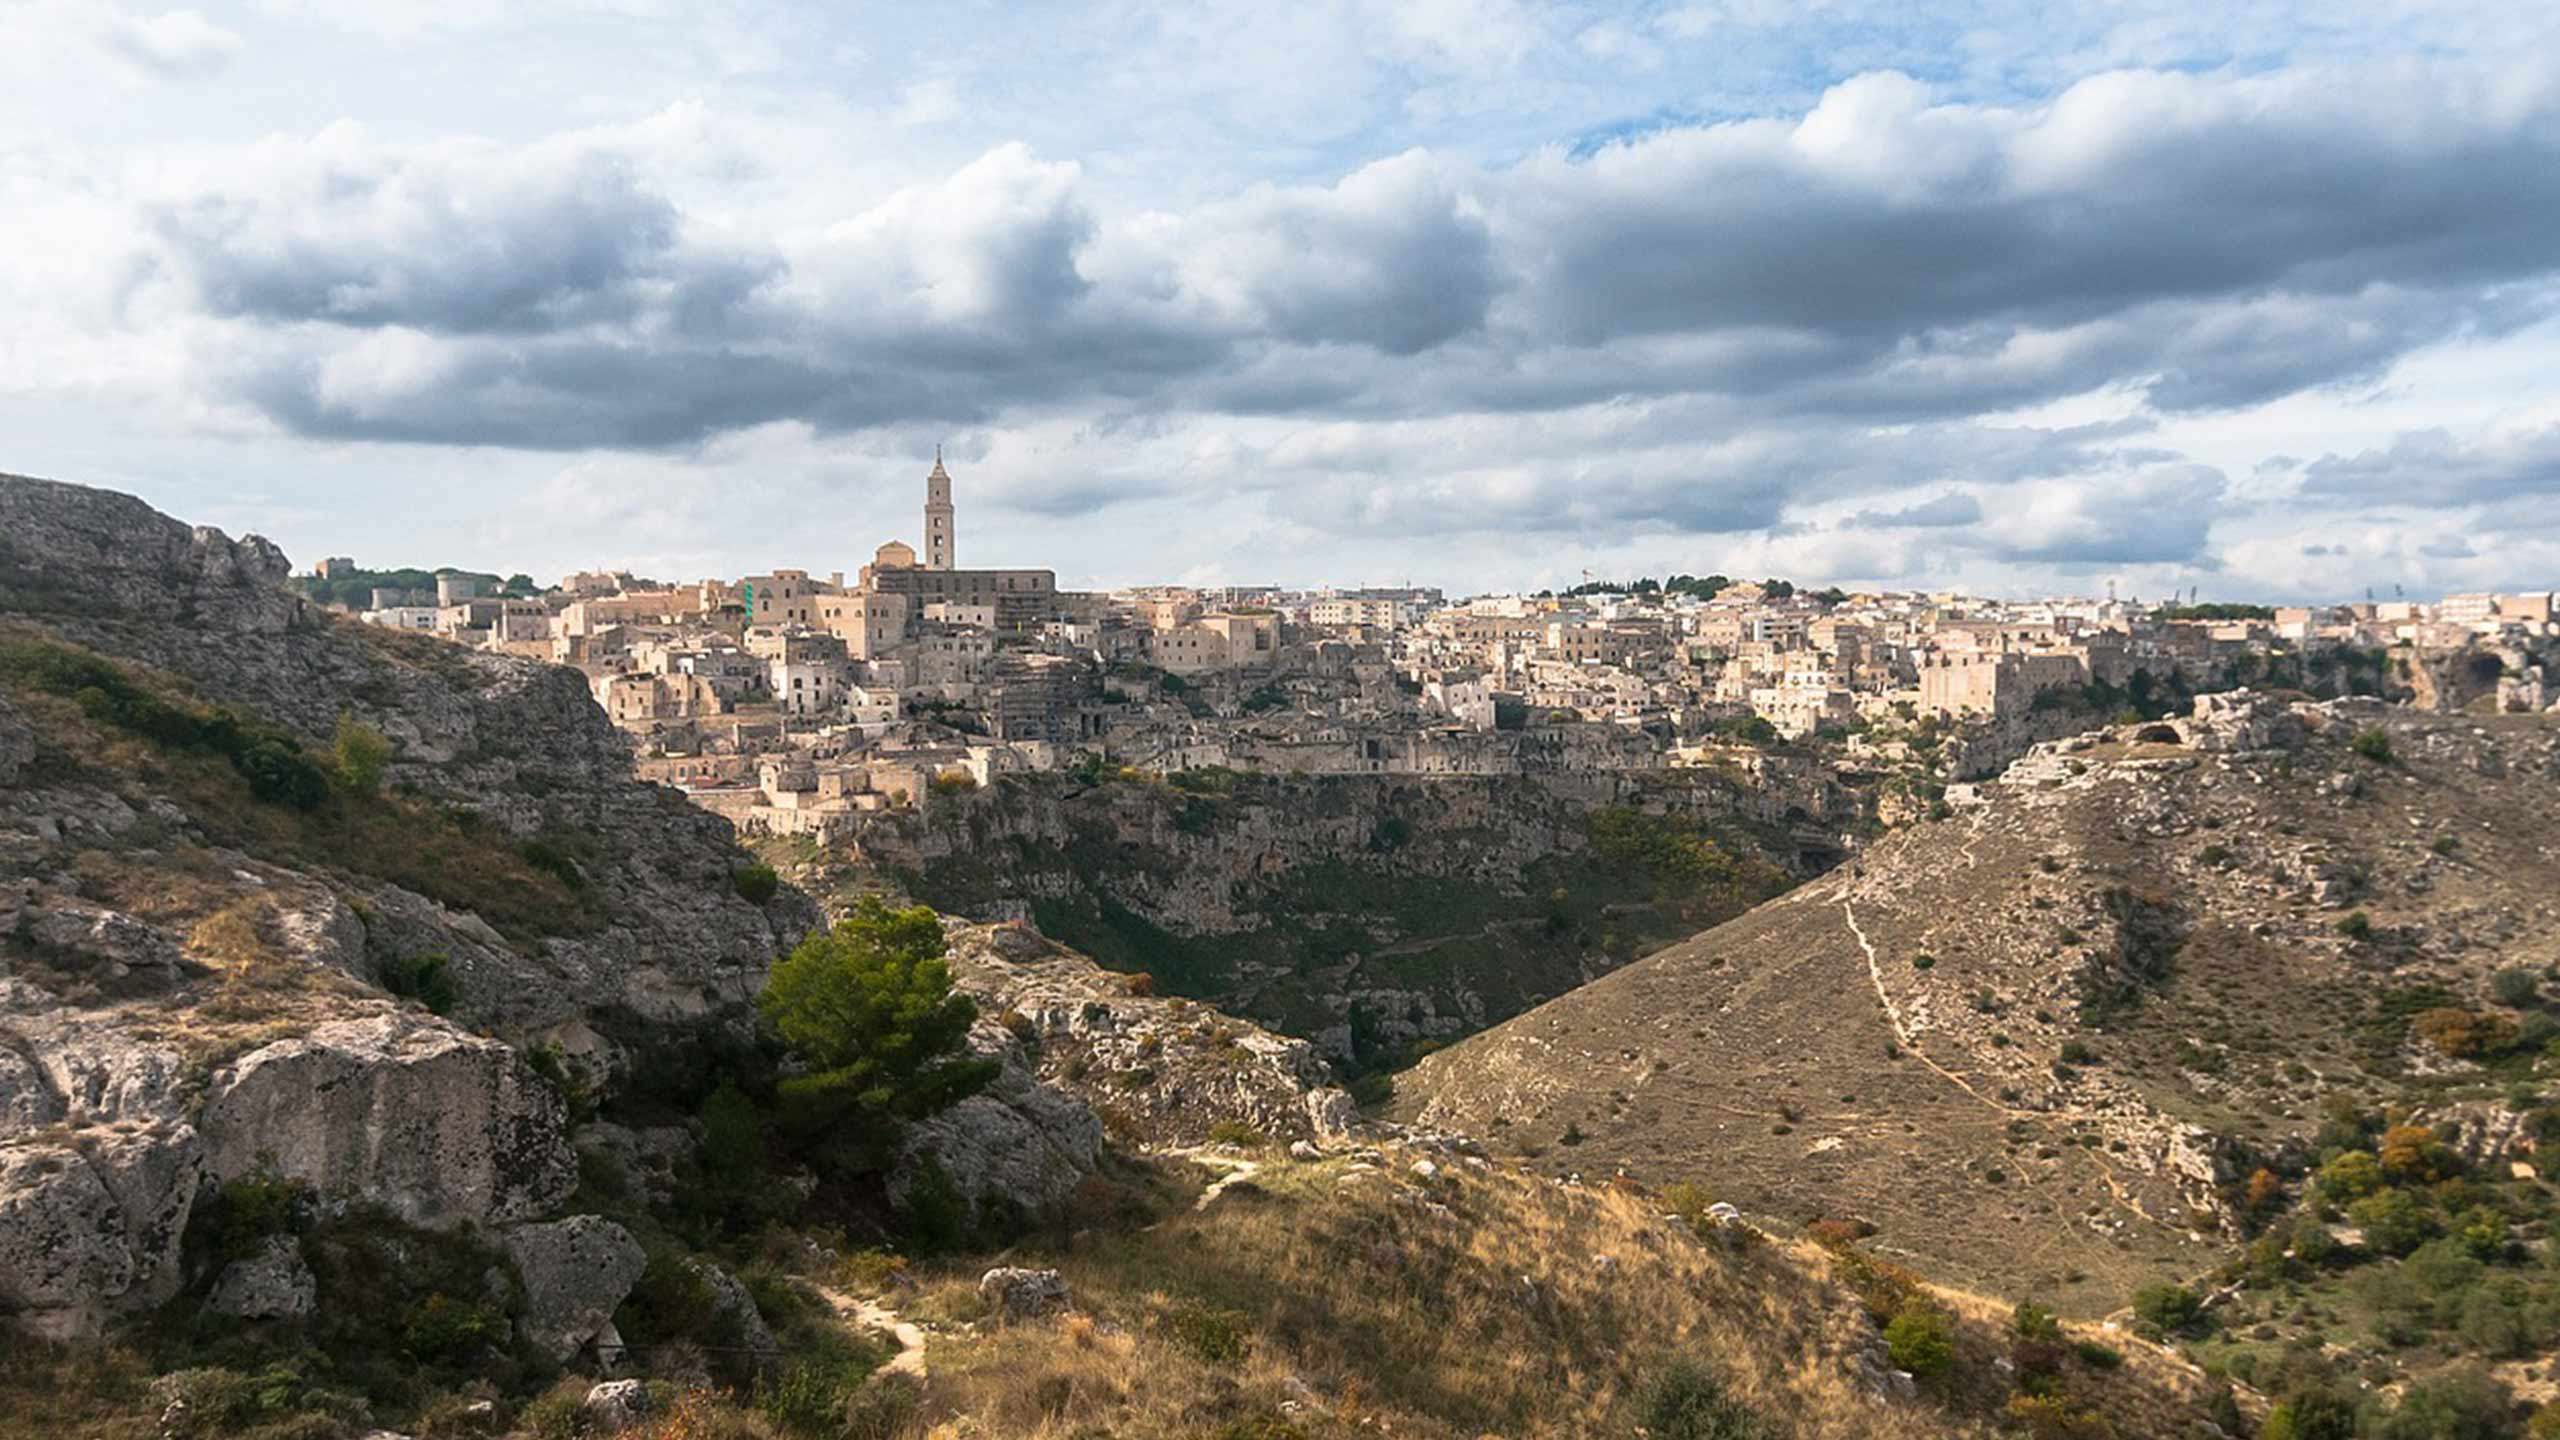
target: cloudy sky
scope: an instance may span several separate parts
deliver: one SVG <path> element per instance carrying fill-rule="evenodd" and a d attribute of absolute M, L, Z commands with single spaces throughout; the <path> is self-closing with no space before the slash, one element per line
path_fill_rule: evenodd
<path fill-rule="evenodd" d="M 1 469 L 129 489 L 188 519 L 269 534 L 295 555 L 556 573 L 602 563 L 676 577 L 857 566 L 882 539 L 917 539 L 921 476 L 939 442 L 959 480 L 962 563 L 1052 565 L 1070 586 L 1150 580 L 1427 583 L 1468 591 L 1677 570 L 1983 590 L 2282 598 L 2560 584 L 2560 6 L 2391 0 L 2285 3 L 1788 0 L 805 4 L 776 0 L 272 0 L 174 11 L 79 0 L 0 0 Z"/>

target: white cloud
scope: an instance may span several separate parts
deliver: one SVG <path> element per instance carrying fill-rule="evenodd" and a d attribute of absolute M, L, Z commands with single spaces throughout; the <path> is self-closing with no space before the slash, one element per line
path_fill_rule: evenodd
<path fill-rule="evenodd" d="M 146 71 L 168 78 L 195 78 L 213 74 L 228 65 L 244 49 L 240 36 L 214 23 L 193 9 L 178 9 L 147 16 L 123 12 L 112 13 L 101 23 L 100 40 L 115 56 Z"/>

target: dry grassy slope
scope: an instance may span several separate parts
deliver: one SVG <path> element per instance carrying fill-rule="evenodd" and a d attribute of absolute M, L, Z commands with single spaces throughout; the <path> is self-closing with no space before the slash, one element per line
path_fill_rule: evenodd
<path fill-rule="evenodd" d="M 1950 1383 L 1897 1397 L 1884 1377 L 1882 1340 L 1820 1250 L 1733 1234 L 1702 1240 L 1645 1194 L 1612 1186 L 1567 1185 L 1446 1152 L 1392 1144 L 1301 1163 L 1264 1152 L 1252 1176 L 1194 1207 L 1200 1172 L 1179 1176 L 1173 1217 L 1143 1228 L 1081 1232 L 1070 1245 L 1025 1244 L 1002 1263 L 1058 1267 L 1080 1313 L 1057 1323 L 999 1325 L 985 1318 L 975 1288 L 983 1258 L 932 1264 L 887 1300 L 927 1323 L 930 1435 L 1167 1437 L 1389 1434 L 1455 1440 L 1638 1434 L 1648 1388 L 1678 1362 L 1705 1366 L 1733 1396 L 1799 1440 L 1989 1436 L 2011 1388 L 1995 1359 L 2008 1351 L 2008 1310 L 1952 1294 L 1941 1298 L 1958 1320 L 1958 1360 Z M 2110 1418 L 2123 1438 L 2194 1435 L 2204 1384 L 2192 1369 L 2118 1337 L 2129 1363 L 2112 1372 L 2071 1365 L 2065 1389 Z"/>
<path fill-rule="evenodd" d="M 2377 995 L 2420 982 L 2442 985 L 2484 1007 L 2492 970 L 2560 959 L 2553 921 L 2560 871 L 2550 819 L 2560 798 L 2560 728 L 2547 717 L 2441 717 L 2343 704 L 2307 708 L 2280 747 L 2215 753 L 2110 734 L 2044 747 L 1953 819 L 1897 833 L 1845 869 L 1427 1060 L 1400 1080 L 1402 1114 L 1503 1140 L 1553 1169 L 1701 1180 L 1747 1209 L 1786 1220 L 1853 1214 L 1883 1227 L 1876 1245 L 1942 1279 L 2103 1312 L 2144 1279 L 2200 1269 L 2225 1249 L 2214 1179 L 2232 1179 L 2233 1140 L 2266 1147 L 2309 1134 L 2324 1091 L 2439 1105 L 2501 1088 L 2484 1075 L 2369 1042 Z M 2185 932 L 2170 979 L 2101 1031 L 2080 1022 L 2083 973 L 2111 960 L 2121 927 L 2108 895 L 2129 895 Z M 2393 736 L 2392 764 L 2356 756 L 2352 734 L 2377 725 Z M 2336 927 L 2352 905 L 2373 920 L 2373 940 L 2350 942 Z M 2076 1040 L 2101 1058 L 2058 1079 L 2053 1062 Z"/>

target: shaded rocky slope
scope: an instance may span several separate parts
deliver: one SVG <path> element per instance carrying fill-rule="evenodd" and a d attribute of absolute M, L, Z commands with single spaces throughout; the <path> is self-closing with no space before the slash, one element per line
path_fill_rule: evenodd
<path fill-rule="evenodd" d="M 2460 718 L 2350 701 L 2292 707 L 2246 695 L 2200 700 L 2195 720 L 2111 731 L 2040 747 L 1993 784 L 1956 792 L 1953 818 L 1893 834 L 1851 866 L 1427 1060 L 1398 1080 L 1400 1113 L 1502 1139 L 1549 1168 L 1700 1180 L 1749 1209 L 1800 1222 L 1824 1215 L 1873 1221 L 1879 1246 L 1939 1276 L 2104 1311 L 2142 1280 L 2198 1272 L 2229 1251 L 2233 1190 L 2259 1162 L 2305 1152 L 2325 1098 L 2395 1104 L 2466 1121 L 2488 1159 L 2517 1132 L 2498 1074 L 2425 1045 L 2409 1024 L 2419 1010 L 2446 1007 L 2519 1022 L 2491 997 L 2493 972 L 2553 963 L 2560 869 L 2549 820 L 2560 800 L 2560 727 L 2549 716 Z"/>
<path fill-rule="evenodd" d="M 188 1218 L 225 1184 L 273 1173 L 421 1226 L 510 1225 L 557 1212 L 575 1180 L 563 1090 L 609 1083 L 635 1042 L 686 1027 L 734 1024 L 774 954 L 816 917 L 797 896 L 761 908 L 737 898 L 731 878 L 739 857 L 726 825 L 629 776 L 625 751 L 569 671 L 479 657 L 322 618 L 281 588 L 286 561 L 265 541 L 186 527 L 125 496 L 46 482 L 0 477 L 0 1308 L 49 1333 L 79 1332 L 168 1299 L 183 1282 Z M 387 773 L 365 791 L 331 789 L 320 771 L 342 716 L 390 739 Z"/>
<path fill-rule="evenodd" d="M 949 913 L 1026 920 L 1116 969 L 1147 972 L 1166 989 L 1315 1042 L 1332 1059 L 1358 1070 L 1397 1062 L 1415 1042 L 1442 1043 L 1485 1027 L 1740 910 L 1835 858 L 1840 832 L 1858 828 L 1866 799 L 1813 774 L 1755 782 L 1702 769 L 1664 776 L 1296 777 L 1214 774 L 1082 783 L 1059 776 L 1010 778 L 977 794 L 935 797 L 924 813 L 876 816 L 855 837 L 859 869 Z M 1595 837 L 1593 818 L 1621 811 L 1713 841 L 1734 865 L 1713 876 L 1662 876 Z"/>

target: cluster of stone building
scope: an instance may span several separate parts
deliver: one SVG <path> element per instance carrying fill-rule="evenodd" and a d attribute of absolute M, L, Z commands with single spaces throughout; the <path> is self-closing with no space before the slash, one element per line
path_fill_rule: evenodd
<path fill-rule="evenodd" d="M 1469 774 L 1649 768 L 1734 757 L 1736 722 L 1755 716 L 1785 738 L 1854 731 L 1876 722 L 2000 725 L 2036 709 L 2050 692 L 2180 673 L 2199 678 L 2239 655 L 2555 634 L 2551 593 L 2282 610 L 2265 619 L 2203 620 L 2115 599 L 2008 602 L 1926 592 L 1807 595 L 1755 584 L 1446 601 L 1438 590 L 1142 587 L 1109 592 L 1061 591 L 1051 570 L 958 567 L 951 477 L 938 456 L 926 479 L 923 551 L 892 541 L 853 577 L 792 570 L 666 586 L 618 572 L 580 572 L 538 598 L 480 595 L 468 578 L 446 577 L 432 596 L 377 592 L 365 620 L 581 669 L 606 715 L 633 740 L 642 776 L 679 786 L 753 830 L 825 834 L 868 812 L 912 806 L 1009 771 L 1098 762 L 1164 771 L 1216 766 L 1301 773 Z M 2543 705 L 2539 670 L 2517 679 L 2516 701 Z"/>

